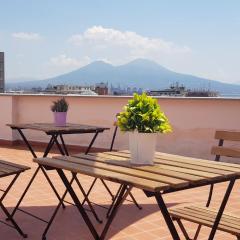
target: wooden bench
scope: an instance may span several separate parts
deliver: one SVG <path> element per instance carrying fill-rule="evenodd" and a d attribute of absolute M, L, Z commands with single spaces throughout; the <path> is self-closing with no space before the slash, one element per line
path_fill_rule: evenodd
<path fill-rule="evenodd" d="M 179 220 L 180 219 L 186 220 L 195 223 L 208 227 L 212 228 L 215 220 L 216 218 L 217 210 L 213 208 L 205 207 L 201 206 L 189 205 L 191 206 L 186 206 L 182 207 L 169 209 L 170 214 L 174 220 L 178 221 L 178 225 L 180 223 Z M 226 232 L 235 235 L 239 240 L 240 238 L 240 216 L 234 216 L 230 213 L 225 212 L 222 216 L 221 220 L 218 226 L 218 230 Z M 192 239 L 185 233 L 185 238 L 189 240 Z"/>
<path fill-rule="evenodd" d="M 204 226 L 212 228 L 217 215 L 217 210 L 213 208 L 209 207 L 212 198 L 213 190 L 214 185 L 212 185 L 210 189 L 209 196 L 206 206 L 201 206 L 191 205 L 172 208 L 168 210 L 173 220 L 176 220 L 184 235 L 187 240 L 191 239 L 185 229 L 181 220 L 186 220 L 195 223 L 199 224 L 197 230 L 193 239 L 196 240 L 198 236 L 202 226 Z M 212 147 L 211 153 L 215 155 L 215 161 L 219 161 L 221 156 L 235 158 L 240 158 L 240 148 L 236 147 L 228 146 L 223 146 L 224 142 L 227 141 L 235 142 L 240 141 L 240 131 L 218 130 L 215 134 L 215 139 L 219 140 L 218 145 Z M 221 218 L 220 222 L 218 226 L 218 230 L 226 232 L 232 234 L 236 236 L 238 240 L 240 240 L 240 216 L 234 216 L 230 213 L 224 212 Z"/>

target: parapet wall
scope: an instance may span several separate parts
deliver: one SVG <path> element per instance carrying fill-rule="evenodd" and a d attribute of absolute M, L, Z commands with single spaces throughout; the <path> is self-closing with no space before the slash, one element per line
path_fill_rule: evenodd
<path fill-rule="evenodd" d="M 212 159 L 210 152 L 211 146 L 217 142 L 214 139 L 214 133 L 216 129 L 239 129 L 240 119 L 240 99 L 208 98 L 157 98 L 162 109 L 168 117 L 173 127 L 173 133 L 165 135 L 159 134 L 157 148 L 160 151 L 185 155 Z M 91 96 L 65 96 L 70 105 L 68 116 L 68 122 L 111 127 L 111 130 L 99 135 L 94 147 L 109 148 L 113 131 L 113 124 L 116 112 L 117 114 L 127 102 L 130 97 Z M 21 138 L 6 126 L 7 123 L 53 122 L 53 115 L 50 110 L 51 102 L 60 97 L 53 95 L 12 95 L 0 94 L 1 115 L 0 122 L 0 140 L 13 141 Z M 81 135 L 75 135 L 67 136 L 65 140 L 68 144 L 86 146 L 92 137 L 88 134 Z M 128 135 L 118 132 L 114 148 L 119 149 L 128 149 Z M 32 131 L 27 131 L 28 138 L 33 141 L 47 142 L 49 137 L 40 132 Z"/>

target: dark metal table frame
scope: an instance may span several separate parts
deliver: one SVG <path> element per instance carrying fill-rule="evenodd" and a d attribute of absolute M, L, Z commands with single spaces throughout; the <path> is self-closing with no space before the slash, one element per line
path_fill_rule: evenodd
<path fill-rule="evenodd" d="M 13 224 L 11 225 L 5 222 L 0 220 L 0 222 L 4 224 L 17 230 L 17 231 L 23 238 L 27 238 L 27 234 L 25 234 L 16 222 L 11 214 L 4 205 L 3 202 L 8 193 L 20 175 L 21 172 L 17 172 L 19 173 L 11 173 L 4 176 L 16 175 L 13 178 L 10 182 L 8 186 L 5 190 L 1 189 L 0 190 L 2 192 L 3 192 L 2 196 L 0 198 L 0 207 L 6 216 L 8 221 L 9 221 Z"/>
<path fill-rule="evenodd" d="M 44 231 L 42 239 L 46 239 L 46 235 L 61 205 L 64 209 L 65 207 L 64 202 L 74 205 L 76 205 L 64 200 L 68 192 L 67 189 L 62 196 L 60 196 L 46 172 L 48 170 L 53 170 L 53 168 L 45 167 L 39 164 L 28 184 L 12 212 L 8 217 L 7 220 L 13 221 L 12 220 L 17 210 L 21 211 L 41 221 L 46 223 L 47 225 Z M 40 169 L 41 170 L 59 201 L 59 203 L 50 219 L 48 221 L 35 215 L 28 212 L 19 208 L 22 201 L 37 175 Z M 47 157 L 55 143 L 60 153 L 60 154 L 64 155 L 69 156 L 69 152 L 67 148 L 64 140 L 62 135 L 76 134 L 95 133 L 90 143 L 85 152 L 85 154 L 88 154 L 92 147 L 99 133 L 101 133 L 105 130 L 107 130 L 110 128 L 100 128 L 96 127 L 96 129 L 83 132 L 79 131 L 47 131 L 41 130 L 51 137 L 48 143 L 44 152 L 43 157 Z M 102 220 L 98 216 L 91 203 L 80 182 L 75 173 L 72 173 L 72 177 L 70 181 L 71 186 L 75 180 L 84 198 L 83 203 L 87 202 L 90 209 L 96 220 L 100 223 L 102 223 Z M 34 158 L 38 158 L 33 148 L 27 139 L 22 130 L 27 128 L 20 127 L 8 125 L 14 130 L 17 130 L 26 145 Z M 113 198 L 113 195 L 107 185 L 102 181 L 106 189 Z M 59 142 L 58 138 L 60 138 L 61 144 Z"/>
<path fill-rule="evenodd" d="M 106 223 L 100 235 L 97 232 L 95 228 L 89 218 L 86 212 L 78 198 L 65 174 L 62 169 L 55 168 L 58 174 L 62 180 L 67 190 L 75 204 L 79 212 L 83 218 L 92 235 L 95 240 L 104 240 L 111 224 L 117 213 L 120 207 L 125 200 L 132 188 L 131 185 L 122 184 L 119 192 L 117 196 Z M 157 203 L 166 223 L 169 230 L 173 239 L 174 240 L 181 240 L 172 219 L 170 215 L 165 202 L 162 195 L 166 193 L 179 191 L 184 189 L 173 190 L 166 192 L 155 192 L 143 191 L 149 197 L 155 197 Z M 230 180 L 217 180 L 213 183 L 225 182 L 229 182 L 229 183 L 222 201 L 213 226 L 209 236 L 208 240 L 213 240 L 220 221 L 227 203 L 235 182 L 237 178 L 235 177 Z M 210 185 L 209 183 L 203 183 L 197 186 L 189 187 L 184 188 L 187 189 Z"/>

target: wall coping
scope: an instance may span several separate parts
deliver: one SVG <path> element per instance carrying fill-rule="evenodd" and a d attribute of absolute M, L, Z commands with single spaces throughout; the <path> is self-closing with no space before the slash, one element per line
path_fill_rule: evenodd
<path fill-rule="evenodd" d="M 23 93 L 0 93 L 0 97 L 3 96 L 19 96 L 44 97 L 67 97 L 94 98 L 125 98 L 127 99 L 133 97 L 131 96 L 125 96 L 107 95 L 89 95 L 71 94 L 66 95 L 64 94 L 41 94 Z M 154 96 L 154 98 L 161 99 L 181 100 L 234 100 L 239 101 L 240 99 L 240 97 L 185 97 L 167 96 Z"/>

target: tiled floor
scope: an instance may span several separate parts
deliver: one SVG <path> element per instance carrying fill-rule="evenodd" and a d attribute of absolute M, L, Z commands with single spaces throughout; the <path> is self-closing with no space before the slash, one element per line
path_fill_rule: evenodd
<path fill-rule="evenodd" d="M 154 199 L 148 198 L 140 190 L 134 189 L 133 191 L 134 195 L 143 208 L 142 210 L 138 210 L 131 202 L 126 201 L 120 210 L 111 227 L 106 239 L 123 240 L 161 240 L 170 240 L 171 238 L 165 223 L 155 203 Z M 75 207 L 68 205 L 65 210 L 60 210 L 47 236 L 47 240 L 88 240 L 93 239 Z M 42 173 L 40 173 L 25 198 L 22 204 L 22 209 L 37 214 L 45 219 L 49 218 L 57 203 L 55 196 L 46 181 Z M 8 208 L 12 209 L 25 187 L 37 166 L 31 161 L 32 157 L 30 153 L 21 147 L 13 148 L 0 147 L 0 159 L 8 160 L 14 162 L 30 166 L 32 169 L 22 174 L 6 199 L 5 203 Z M 189 202 L 200 203 L 205 203 L 208 192 L 208 186 L 196 189 L 169 194 L 164 196 L 169 207 Z M 16 214 L 16 220 L 22 228 L 28 235 L 28 239 L 33 240 L 41 239 L 41 235 L 45 227 L 45 223 L 39 221 L 19 211 Z M 111 201 L 110 197 L 100 182 L 98 182 L 90 197 L 93 202 L 108 207 Z M 240 193 L 239 191 L 240 181 L 238 181 L 235 186 L 228 205 L 227 210 L 240 215 Z M 0 223 L 0 239 L 7 240 L 22 239 L 14 230 Z M 227 184 L 218 184 L 215 192 L 213 201 L 216 206 L 222 198 Z M 49 174 L 59 192 L 63 192 L 64 188 L 56 173 L 51 171 Z M 87 190 L 92 180 L 90 177 L 79 175 L 85 189 Z M 236 238 L 228 234 L 217 232 L 215 239 L 224 239 L 231 240 Z M 106 209 L 95 205 L 96 211 L 102 219 L 105 219 Z M 200 239 L 207 239 L 209 229 L 204 227 L 200 234 Z M 192 236 L 196 227 L 194 224 L 186 223 L 188 231 Z M 103 224 L 96 223 L 91 214 L 89 214 L 99 232 L 101 231 Z M 0 187 L 4 189 L 6 182 L 10 180 L 9 178 L 1 179 Z M 118 184 L 108 183 L 113 192 L 117 190 Z M 42 153 L 40 150 L 37 153 L 40 157 Z M 0 213 L 1 220 L 5 217 Z"/>

